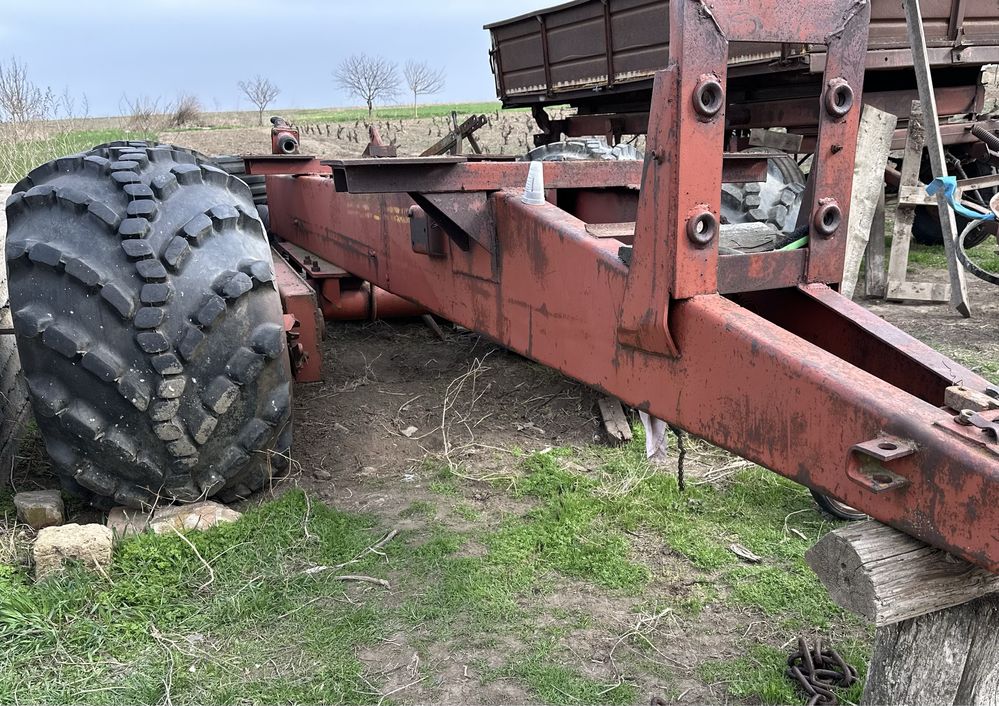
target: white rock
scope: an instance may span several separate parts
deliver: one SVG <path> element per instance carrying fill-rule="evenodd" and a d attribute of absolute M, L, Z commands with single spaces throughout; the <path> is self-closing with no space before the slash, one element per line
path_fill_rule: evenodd
<path fill-rule="evenodd" d="M 48 527 L 40 530 L 32 549 L 36 581 L 61 571 L 65 562 L 70 560 L 78 562 L 86 568 L 104 570 L 110 565 L 112 556 L 112 532 L 109 528 L 99 524 L 80 525 L 74 523 L 65 525 Z"/>
<path fill-rule="evenodd" d="M 64 520 L 64 503 L 58 490 L 41 490 L 16 493 L 13 500 L 19 520 L 37 530 L 47 527 L 61 525 Z"/>
<path fill-rule="evenodd" d="M 203 501 L 185 505 L 168 506 L 156 510 L 150 523 L 150 527 L 156 534 L 170 533 L 175 529 L 179 531 L 204 530 L 223 522 L 234 522 L 242 516 L 240 513 L 214 501 Z"/>

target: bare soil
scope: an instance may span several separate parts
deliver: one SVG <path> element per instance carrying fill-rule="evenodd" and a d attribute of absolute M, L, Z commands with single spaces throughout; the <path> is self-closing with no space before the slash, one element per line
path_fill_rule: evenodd
<path fill-rule="evenodd" d="M 159 137 L 161 141 L 189 147 L 211 155 L 270 153 L 270 126 L 245 126 L 225 129 L 209 128 L 162 132 Z M 328 159 L 358 158 L 369 141 L 368 127 L 363 120 L 356 120 L 351 122 L 329 123 L 306 123 L 297 125 L 301 132 L 301 153 Z M 483 152 L 490 154 L 522 155 L 534 147 L 533 136 L 538 130 L 530 113 L 497 111 L 487 114 L 488 124 L 473 134 Z M 449 133 L 449 119 L 444 117 L 387 119 L 375 116 L 370 123 L 378 129 L 384 143 L 397 146 L 399 156 L 416 156 Z M 459 122 L 469 116 L 459 115 Z M 466 141 L 464 148 L 468 152 L 470 148 Z"/>

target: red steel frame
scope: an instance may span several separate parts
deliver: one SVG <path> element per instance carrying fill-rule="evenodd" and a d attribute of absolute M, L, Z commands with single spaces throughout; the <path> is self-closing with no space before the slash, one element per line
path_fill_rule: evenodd
<path fill-rule="evenodd" d="M 274 162 L 248 160 L 251 173 L 267 173 L 272 232 L 375 284 L 763 466 L 844 501 L 897 528 L 991 570 L 999 571 L 999 441 L 994 432 L 960 424 L 944 403 L 945 389 L 955 385 L 999 397 L 986 381 L 836 293 L 843 265 L 869 12 L 864 0 L 675 0 L 671 4 L 670 64 L 656 76 L 645 164 L 545 163 L 549 203 L 527 206 L 520 199 L 528 165 L 459 159 Z M 828 47 L 815 160 L 802 213 L 810 235 L 809 247 L 795 251 L 720 256 L 717 218 L 722 180 L 750 180 L 753 164 L 722 156 L 727 42 L 746 40 L 815 43 Z M 611 220 L 619 220 L 639 181 L 633 239 L 591 236 L 584 221 L 555 204 L 587 196 L 619 204 Z M 447 235 L 439 248 L 416 242 L 411 219 L 422 213 Z M 629 266 L 618 255 L 623 241 L 634 244 Z M 995 421 L 995 409 L 980 416 Z"/>

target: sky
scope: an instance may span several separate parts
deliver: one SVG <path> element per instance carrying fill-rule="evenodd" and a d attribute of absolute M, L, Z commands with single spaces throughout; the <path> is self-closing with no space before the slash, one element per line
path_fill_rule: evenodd
<path fill-rule="evenodd" d="M 420 99 L 429 102 L 494 100 L 496 92 L 488 61 L 489 37 L 482 25 L 558 3 L 550 0 L 299 0 L 0 0 L 0 63 L 14 57 L 27 64 L 29 76 L 37 84 L 88 98 L 90 117 L 121 114 L 124 96 L 173 101 L 184 92 L 198 96 L 205 111 L 253 108 L 237 87 L 237 81 L 259 74 L 277 84 L 282 91 L 271 109 L 358 105 L 359 101 L 337 87 L 331 74 L 344 57 L 359 52 L 382 56 L 402 66 L 409 58 L 446 69 L 447 85 L 439 95 Z"/>

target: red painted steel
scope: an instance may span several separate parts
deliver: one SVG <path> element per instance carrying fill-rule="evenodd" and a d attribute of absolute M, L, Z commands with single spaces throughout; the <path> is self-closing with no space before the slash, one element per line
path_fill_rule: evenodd
<path fill-rule="evenodd" d="M 302 382 L 313 382 L 321 380 L 322 357 L 321 342 L 323 336 L 324 324 L 319 312 L 316 293 L 305 281 L 283 258 L 281 254 L 272 250 L 272 258 L 274 265 L 276 280 L 284 311 L 294 319 L 294 325 L 290 332 L 295 340 L 291 342 L 293 371 L 296 380 Z"/>
<path fill-rule="evenodd" d="M 279 236 L 375 284 L 718 445 L 817 490 L 836 497 L 903 531 L 991 570 L 999 571 L 999 441 L 980 428 L 960 425 L 943 405 L 945 387 L 956 384 L 985 394 L 988 382 L 841 297 L 832 289 L 842 272 L 869 5 L 857 0 L 806 0 L 672 2 L 672 64 L 657 76 L 648 151 L 639 176 L 632 167 L 597 162 L 544 164 L 549 203 L 526 205 L 520 199 L 526 164 L 389 161 L 335 163 L 332 175 L 271 176 L 268 180 L 272 230 Z M 822 42 L 828 47 L 813 183 L 801 212 L 811 245 L 797 251 L 718 256 L 718 196 L 722 179 L 725 67 L 728 40 L 748 37 L 769 41 Z M 589 235 L 586 222 L 564 209 L 580 206 L 579 190 L 620 189 L 641 180 L 629 266 L 621 258 L 621 240 Z M 411 240 L 411 217 L 420 213 L 435 220 L 448 235 L 432 256 Z M 627 214 L 626 197 L 608 198 L 605 216 Z M 582 199 L 589 218 L 602 211 L 599 199 Z"/>

